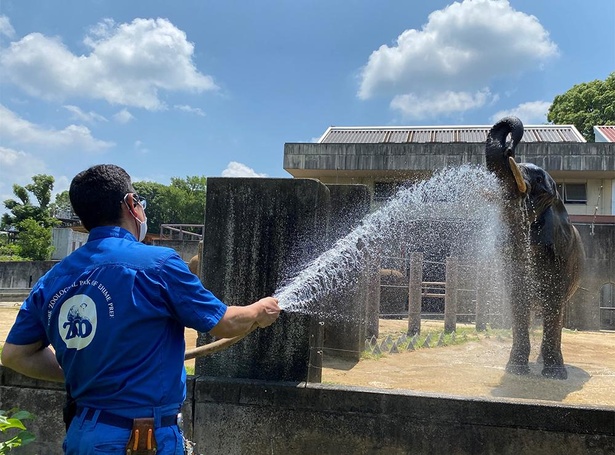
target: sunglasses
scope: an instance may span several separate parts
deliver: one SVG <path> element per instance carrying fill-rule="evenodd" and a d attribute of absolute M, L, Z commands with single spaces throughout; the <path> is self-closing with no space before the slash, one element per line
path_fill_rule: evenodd
<path fill-rule="evenodd" d="M 124 197 L 123 202 L 127 204 L 127 199 L 130 195 L 131 196 L 133 200 L 133 207 L 137 204 L 141 205 L 144 211 L 145 210 L 147 206 L 147 201 L 143 198 L 142 198 L 136 193 L 127 193 Z"/>

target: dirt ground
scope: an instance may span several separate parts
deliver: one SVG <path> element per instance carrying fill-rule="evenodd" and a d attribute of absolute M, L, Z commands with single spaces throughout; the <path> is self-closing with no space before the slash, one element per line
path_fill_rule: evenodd
<path fill-rule="evenodd" d="M 532 335 L 532 349 L 530 359 L 531 375 L 519 376 L 506 373 L 505 368 L 512 342 L 510 336 L 489 336 L 479 335 L 479 339 L 455 345 L 420 349 L 385 355 L 379 358 L 366 358 L 356 362 L 325 356 L 322 382 L 387 389 L 409 389 L 415 391 L 443 394 L 520 400 L 557 402 L 562 403 L 615 407 L 615 332 L 600 331 L 592 332 L 564 330 L 562 336 L 562 350 L 568 373 L 568 380 L 547 379 L 541 376 L 542 365 L 536 362 L 540 348 L 541 334 L 537 328 Z M 397 337 L 407 329 L 407 320 L 380 320 L 379 339 L 393 333 Z M 443 322 L 432 322 L 429 328 L 443 329 Z"/>
<path fill-rule="evenodd" d="M 431 393 L 457 396 L 554 402 L 615 408 L 615 331 L 585 332 L 564 330 L 562 337 L 562 349 L 568 372 L 568 379 L 562 381 L 543 378 L 540 373 L 541 365 L 536 362 L 540 344 L 540 330 L 534 330 L 532 338 L 532 353 L 530 359 L 531 374 L 527 376 L 518 376 L 506 373 L 505 368 L 512 341 L 510 337 L 480 335 L 460 344 L 419 349 L 380 356 L 366 356 L 357 362 L 334 357 L 325 353 L 323 364 L 322 381 L 326 383 L 386 389 L 403 389 Z M 0 342 L 4 342 L 19 309 L 19 304 L 1 303 L 0 308 Z M 380 320 L 380 340 L 390 334 L 395 340 L 407 327 L 407 320 Z M 186 347 L 191 348 L 196 346 L 196 331 L 186 330 Z M 439 321 L 423 322 L 423 330 L 441 330 L 443 323 Z M 194 367 L 194 359 L 185 363 L 189 367 Z"/>

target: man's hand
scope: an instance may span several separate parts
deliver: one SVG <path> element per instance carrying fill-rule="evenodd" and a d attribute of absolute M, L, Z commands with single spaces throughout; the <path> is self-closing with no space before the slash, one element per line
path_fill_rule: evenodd
<path fill-rule="evenodd" d="M 278 304 L 278 299 L 271 297 L 266 297 L 254 303 L 254 305 L 259 307 L 259 315 L 256 322 L 260 328 L 267 327 L 275 322 L 279 316 L 281 310 Z"/>
<path fill-rule="evenodd" d="M 251 331 L 255 325 L 261 328 L 271 325 L 278 317 L 281 310 L 278 304 L 278 300 L 272 297 L 266 297 L 246 306 L 228 306 L 226 312 L 218 324 L 211 329 L 209 333 L 217 338 L 225 338 L 245 335 Z"/>

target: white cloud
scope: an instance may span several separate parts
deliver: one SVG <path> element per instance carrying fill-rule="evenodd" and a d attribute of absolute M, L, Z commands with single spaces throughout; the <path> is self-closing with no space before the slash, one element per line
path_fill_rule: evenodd
<path fill-rule="evenodd" d="M 122 110 L 116 113 L 113 117 L 114 119 L 117 123 L 126 124 L 133 120 L 134 120 L 134 116 L 126 109 L 122 109 Z"/>
<path fill-rule="evenodd" d="M 12 185 L 16 183 L 22 186 L 33 182 L 31 179 L 33 175 L 49 173 L 48 169 L 43 161 L 29 153 L 1 146 L 0 145 L 0 213 L 4 213 L 4 206 L 1 202 L 7 199 L 15 197 L 12 191 Z"/>
<path fill-rule="evenodd" d="M 47 99 L 64 99 L 72 97 L 85 97 L 105 100 L 112 104 L 137 107 L 153 110 L 164 109 L 164 103 L 158 98 L 159 91 L 178 91 L 201 92 L 218 88 L 210 76 L 199 73 L 193 62 L 194 45 L 187 40 L 186 34 L 166 19 L 136 19 L 131 22 L 117 25 L 111 20 L 105 20 L 92 29 L 83 42 L 92 50 L 88 55 L 75 55 L 57 38 L 51 38 L 38 33 L 29 34 L 0 52 L 0 66 L 3 70 L 0 76 L 20 87 L 30 95 Z"/>
<path fill-rule="evenodd" d="M 461 112 L 480 107 L 488 103 L 496 100 L 498 96 L 493 96 L 488 89 L 485 89 L 474 93 L 446 91 L 429 95 L 419 95 L 412 93 L 395 96 L 390 104 L 391 108 L 400 111 L 404 117 L 413 118 L 418 118 L 434 116 L 456 112 Z"/>
<path fill-rule="evenodd" d="M 200 116 L 205 116 L 205 114 L 202 109 L 189 106 L 190 105 L 175 105 L 174 108 L 181 111 L 194 114 Z"/>
<path fill-rule="evenodd" d="M 239 162 L 231 161 L 227 166 L 227 168 L 223 170 L 221 176 L 224 177 L 267 177 L 267 174 L 260 174 L 256 172 L 251 168 Z"/>
<path fill-rule="evenodd" d="M 496 113 L 491 117 L 491 123 L 495 123 L 505 116 L 516 116 L 525 124 L 547 124 L 547 113 L 552 103 L 545 101 L 534 101 L 532 102 L 523 103 L 516 107 L 508 110 L 503 110 Z"/>
<path fill-rule="evenodd" d="M 11 39 L 15 37 L 15 31 L 11 24 L 9 19 L 8 17 L 4 15 L 0 15 L 0 35 L 3 35 Z"/>
<path fill-rule="evenodd" d="M 550 58 L 558 54 L 557 45 L 550 40 L 548 33 L 535 17 L 513 9 L 507 0 L 465 0 L 429 14 L 428 21 L 420 30 L 411 29 L 401 32 L 393 46 L 383 45 L 371 54 L 366 65 L 362 68 L 358 97 L 364 100 L 377 96 L 394 97 L 407 96 L 426 100 L 430 97 L 448 96 L 452 93 L 457 93 L 456 99 L 466 98 L 469 107 L 478 107 L 475 101 L 489 102 L 489 97 L 476 96 L 496 78 L 535 69 Z M 400 108 L 406 105 L 401 98 L 392 103 L 394 107 Z M 457 103 L 452 106 L 451 112 L 459 108 Z"/>
<path fill-rule="evenodd" d="M 88 152 L 94 152 L 103 150 L 112 147 L 113 143 L 100 140 L 93 138 L 90 131 L 87 127 L 78 125 L 70 125 L 61 130 L 50 129 L 46 129 L 32 123 L 18 116 L 4 106 L 0 104 L 0 136 L 5 141 L 9 141 L 15 144 L 26 144 L 40 146 L 53 149 L 67 149 L 65 148 L 77 149 Z"/>
<path fill-rule="evenodd" d="M 107 119 L 103 116 L 96 113 L 92 111 L 86 113 L 78 107 L 73 105 L 64 105 L 63 107 L 67 110 L 73 114 L 73 118 L 77 120 L 83 121 L 88 123 L 103 122 L 107 122 Z"/>

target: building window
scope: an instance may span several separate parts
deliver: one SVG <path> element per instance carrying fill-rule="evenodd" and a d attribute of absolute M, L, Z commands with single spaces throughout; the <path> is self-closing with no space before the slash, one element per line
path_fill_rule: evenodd
<path fill-rule="evenodd" d="M 587 204 L 587 188 L 585 183 L 561 183 L 556 186 L 560 195 L 563 199 L 564 203 L 571 204 Z"/>

